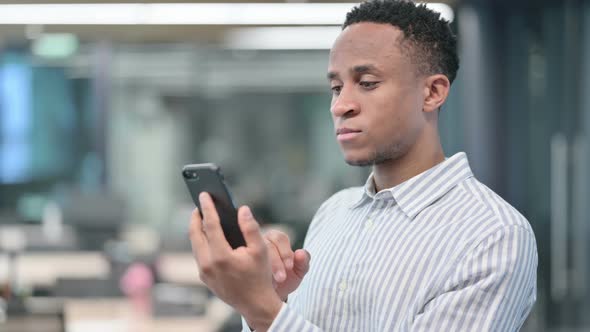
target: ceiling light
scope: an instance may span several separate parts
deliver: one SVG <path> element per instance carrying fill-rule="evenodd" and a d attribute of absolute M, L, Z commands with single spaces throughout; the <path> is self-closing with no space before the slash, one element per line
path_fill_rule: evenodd
<path fill-rule="evenodd" d="M 338 25 L 342 24 L 346 13 L 357 4 L 353 3 L 113 3 L 91 4 L 80 3 L 76 4 L 0 4 L 0 24 L 85 25 Z M 449 21 L 453 21 L 453 11 L 447 4 L 426 3 L 428 7 L 439 12 Z"/>
<path fill-rule="evenodd" d="M 335 39 L 341 31 L 341 27 L 270 27 L 246 28 L 236 29 L 228 33 L 225 46 L 230 49 L 255 50 L 294 50 L 301 49 L 305 50 L 320 49 L 330 49 Z"/>
<path fill-rule="evenodd" d="M 45 58 L 54 59 L 66 58 L 74 54 L 78 48 L 78 40 L 76 36 L 72 34 L 44 33 L 32 42 L 32 51 L 34 55 Z"/>

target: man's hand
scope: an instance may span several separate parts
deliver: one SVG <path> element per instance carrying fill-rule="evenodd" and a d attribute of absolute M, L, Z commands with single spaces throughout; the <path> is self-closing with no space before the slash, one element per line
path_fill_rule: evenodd
<path fill-rule="evenodd" d="M 233 250 L 227 241 L 222 230 L 218 214 L 211 198 L 207 193 L 201 193 L 199 197 L 203 216 L 202 219 L 197 208 L 192 215 L 190 230 L 190 238 L 194 256 L 198 265 L 201 279 L 216 296 L 236 309 L 246 320 L 250 326 L 258 331 L 266 331 L 270 326 L 280 310 L 282 305 L 282 301 L 274 290 L 270 262 L 266 244 L 260 232 L 259 226 L 248 207 L 241 207 L 238 212 L 238 221 L 247 246 Z"/>
<path fill-rule="evenodd" d="M 272 268 L 275 289 L 282 301 L 286 301 L 288 295 L 296 289 L 300 284 L 305 275 L 309 269 L 310 255 L 305 249 L 299 249 L 294 252 L 292 250 L 289 238 L 285 233 L 275 230 L 271 230 L 265 233 L 264 238 L 267 246 Z"/>

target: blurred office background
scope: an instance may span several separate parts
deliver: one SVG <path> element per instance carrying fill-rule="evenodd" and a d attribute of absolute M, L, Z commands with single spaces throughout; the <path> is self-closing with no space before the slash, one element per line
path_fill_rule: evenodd
<path fill-rule="evenodd" d="M 351 3 L 286 1 L 256 5 L 240 2 L 207 5 L 178 1 L 119 4 L 114 0 L 88 7 L 87 1 L 63 1 L 57 8 L 48 0 L 14 1 L 0 0 L 0 331 L 234 331 L 239 321 L 231 309 L 213 297 L 199 281 L 187 236 L 188 219 L 193 206 L 179 171 L 185 163 L 214 162 L 221 166 L 237 203 L 251 205 L 262 223 L 290 231 L 295 246 L 300 247 L 308 223 L 322 201 L 341 188 L 363 184 L 369 170 L 345 165 L 334 138 L 329 110 L 330 92 L 325 78 L 328 50 Z M 539 252 L 538 301 L 523 331 L 590 331 L 590 173 L 590 3 L 582 0 L 548 1 L 456 0 L 433 5 L 451 20 L 460 42 L 461 70 L 441 114 L 440 127 L 446 155 L 466 150 L 476 175 L 529 218 L 537 237 Z"/>

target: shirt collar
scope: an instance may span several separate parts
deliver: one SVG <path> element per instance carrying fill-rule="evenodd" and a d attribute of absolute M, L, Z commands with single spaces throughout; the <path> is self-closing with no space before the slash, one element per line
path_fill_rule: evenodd
<path fill-rule="evenodd" d="M 360 196 L 357 200 L 355 200 L 353 204 L 350 208 L 353 209 L 357 208 L 361 206 L 365 203 L 374 199 L 375 199 L 376 191 L 373 178 L 374 178 L 374 175 L 372 171 L 369 176 L 364 185 L 363 190 Z"/>
<path fill-rule="evenodd" d="M 376 193 L 373 179 L 374 175 L 371 173 L 366 182 L 360 198 L 350 207 L 353 209 L 358 207 L 371 200 L 380 199 L 379 196 L 388 199 L 394 199 L 404 213 L 411 219 L 412 219 L 424 209 L 443 196 L 458 184 L 468 178 L 473 176 L 466 154 L 463 152 L 459 152 L 444 161 L 392 188 L 384 189 Z"/>

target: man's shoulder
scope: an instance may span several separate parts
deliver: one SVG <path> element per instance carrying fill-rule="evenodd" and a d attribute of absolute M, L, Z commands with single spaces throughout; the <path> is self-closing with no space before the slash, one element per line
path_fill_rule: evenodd
<path fill-rule="evenodd" d="M 327 219 L 325 218 L 329 216 L 333 216 L 335 213 L 339 213 L 347 210 L 360 200 L 363 194 L 363 187 L 352 187 L 350 188 L 342 189 L 331 196 L 321 204 L 314 217 L 316 223 L 320 220 Z"/>
<path fill-rule="evenodd" d="M 306 237 L 306 247 L 311 242 L 313 242 L 313 238 L 329 225 L 331 224 L 331 221 L 338 220 L 337 215 L 340 215 L 346 211 L 354 204 L 361 199 L 363 192 L 363 187 L 353 187 L 349 188 L 343 189 L 334 194 L 324 201 L 316 212 L 310 224 Z"/>
<path fill-rule="evenodd" d="M 343 206 L 351 206 L 360 200 L 363 194 L 364 188 L 365 187 L 359 186 L 355 187 L 351 187 L 343 189 L 335 193 L 326 200 L 323 204 L 324 205 L 336 207 Z"/>
<path fill-rule="evenodd" d="M 460 258 L 463 253 L 471 252 L 477 248 L 488 248 L 499 241 L 515 241 L 517 245 L 536 253 L 536 237 L 530 223 L 518 210 L 490 188 L 472 176 L 458 185 L 453 195 L 449 195 L 446 204 L 460 204 L 459 208 L 463 213 L 456 214 L 455 218 L 448 221 L 451 231 L 461 235 L 457 242 L 461 244 L 459 252 Z"/>
<path fill-rule="evenodd" d="M 468 194 L 469 199 L 476 201 L 493 216 L 493 220 L 500 227 L 521 227 L 532 231 L 529 221 L 513 206 L 502 198 L 502 197 L 474 177 L 472 177 L 461 184 L 462 189 Z"/>

